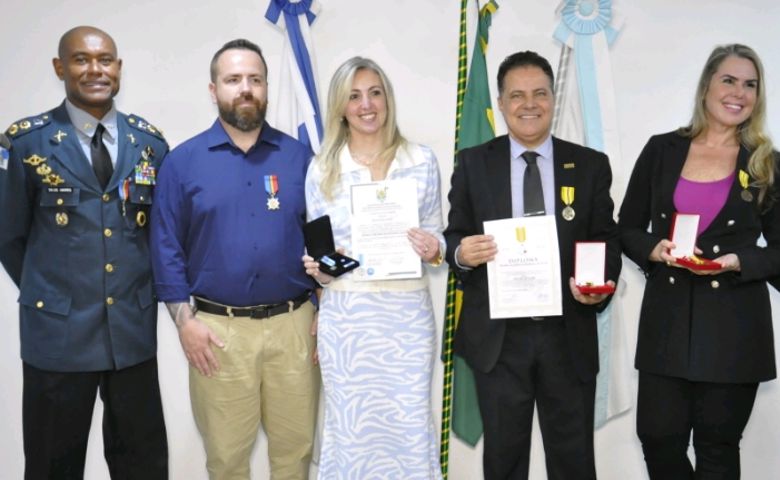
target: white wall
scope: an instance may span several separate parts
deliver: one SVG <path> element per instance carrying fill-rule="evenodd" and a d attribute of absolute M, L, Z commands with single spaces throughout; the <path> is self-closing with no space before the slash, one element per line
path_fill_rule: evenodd
<path fill-rule="evenodd" d="M 60 35 L 71 26 L 90 23 L 113 34 L 124 62 L 123 86 L 117 102 L 121 110 L 142 115 L 163 129 L 172 147 L 209 126 L 216 115 L 207 95 L 208 63 L 214 51 L 231 38 L 246 37 L 262 45 L 269 63 L 271 110 L 276 94 L 282 36 L 263 17 L 268 0 L 235 0 L 231 2 L 181 0 L 114 2 L 36 0 L 6 5 L 0 32 L 0 125 L 46 110 L 61 102 L 64 90 L 54 75 L 50 63 Z M 612 159 L 615 178 L 614 198 L 619 205 L 632 164 L 649 135 L 670 130 L 688 121 L 695 83 L 706 56 L 716 43 L 741 42 L 753 46 L 763 58 L 767 70 L 770 131 L 780 140 L 780 96 L 777 85 L 780 80 L 780 33 L 775 29 L 780 7 L 774 0 L 652 0 L 636 1 L 616 0 L 616 12 L 625 20 L 624 29 L 611 50 L 623 159 Z M 459 2 L 439 0 L 323 0 L 323 10 L 313 29 L 320 96 L 324 100 L 330 75 L 343 60 L 356 54 L 374 57 L 385 69 L 396 87 L 402 131 L 411 139 L 433 146 L 440 161 L 445 199 L 452 167 Z M 190 412 L 185 361 L 172 325 L 161 308 L 159 335 L 160 376 L 170 445 L 172 479 L 206 479 L 203 450 Z M 0 391 L 0 461 L 2 478 L 22 478 L 23 465 L 21 422 L 21 377 L 17 317 L 17 290 L 5 274 L 0 272 L 0 319 L 4 333 L 0 347 L 0 377 L 5 385 Z M 553 0 L 500 1 L 500 8 L 493 18 L 487 64 L 491 81 L 502 58 L 519 49 L 534 49 L 547 57 L 555 68 L 560 49 L 551 35 L 557 23 Z M 743 479 L 773 478 L 780 469 L 780 388 L 775 381 L 762 385 L 742 445 Z M 646 479 L 632 411 L 611 422 L 595 436 L 599 477 L 607 480 Z M 621 303 L 631 353 L 634 349 L 642 279 L 632 263 L 625 263 L 623 277 L 629 285 Z M 453 440 L 450 457 L 450 479 L 481 479 L 481 453 Z M 102 457 L 99 423 L 95 423 L 88 454 L 87 480 L 108 478 Z M 260 441 L 253 461 L 254 478 L 268 478 L 264 439 Z M 434 275 L 432 289 L 441 330 L 445 275 Z M 533 446 L 532 478 L 545 478 L 539 436 Z M 438 417 L 440 408 L 441 365 L 435 366 L 433 406 Z M 780 311 L 780 296 L 773 292 L 774 311 Z"/>

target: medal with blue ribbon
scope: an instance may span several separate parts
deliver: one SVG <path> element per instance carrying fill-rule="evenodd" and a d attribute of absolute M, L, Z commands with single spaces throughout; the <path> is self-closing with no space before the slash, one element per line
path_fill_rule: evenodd
<path fill-rule="evenodd" d="M 267 201 L 267 210 L 277 210 L 280 208 L 280 204 L 279 200 L 276 195 L 277 195 L 279 188 L 277 175 L 265 175 L 264 177 L 265 189 L 269 197 Z"/>

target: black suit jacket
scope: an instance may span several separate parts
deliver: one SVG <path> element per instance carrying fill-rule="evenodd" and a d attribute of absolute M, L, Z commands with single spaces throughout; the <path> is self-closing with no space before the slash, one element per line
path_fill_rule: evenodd
<path fill-rule="evenodd" d="M 623 252 L 644 271 L 647 278 L 641 311 L 635 367 L 647 372 L 709 382 L 754 382 L 775 378 L 775 358 L 770 304 L 765 280 L 780 273 L 780 207 L 776 202 L 769 208 L 758 208 L 758 190 L 751 187 L 752 201 L 741 199 L 742 188 L 736 175 L 725 204 L 712 223 L 698 238 L 697 243 L 705 258 L 714 258 L 729 253 L 738 254 L 742 272 L 728 272 L 713 276 L 698 276 L 686 270 L 647 260 L 658 241 L 669 237 L 675 210 L 673 195 L 690 147 L 690 140 L 674 132 L 651 137 L 637 161 L 619 215 Z M 743 146 L 738 153 L 737 169 L 746 171 L 750 154 Z M 755 244 L 763 232 L 768 247 L 760 247 Z"/>
<path fill-rule="evenodd" d="M 463 237 L 483 233 L 483 221 L 512 218 L 510 175 L 510 145 L 508 137 L 504 135 L 478 146 L 459 152 L 448 199 L 451 205 L 448 226 L 444 233 L 447 244 L 447 260 L 462 282 L 464 293 L 459 325 L 455 338 L 455 352 L 465 358 L 472 368 L 485 372 L 490 371 L 496 363 L 501 351 L 507 320 L 490 320 L 486 264 L 470 270 L 458 269 L 454 259 L 455 251 Z M 621 266 L 621 261 L 617 228 L 613 218 L 613 203 L 610 197 L 611 171 L 606 155 L 553 137 L 555 200 L 554 214 L 556 219 L 561 265 L 563 316 L 570 351 L 578 376 L 584 381 L 592 380 L 598 372 L 598 353 L 596 323 L 597 306 L 586 306 L 574 300 L 568 285 L 569 277 L 573 276 L 575 241 L 605 241 L 607 245 L 607 265 L 606 278 L 617 281 Z M 566 221 L 561 215 L 564 205 L 560 197 L 561 186 L 575 186 L 575 199 L 572 206 L 577 213 L 573 221 Z"/>

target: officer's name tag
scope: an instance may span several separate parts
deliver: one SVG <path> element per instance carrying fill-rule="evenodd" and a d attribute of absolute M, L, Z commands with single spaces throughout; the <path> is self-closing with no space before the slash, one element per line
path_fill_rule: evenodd
<path fill-rule="evenodd" d="M 48 187 L 47 189 L 48 193 L 72 193 L 72 190 L 73 191 L 71 187 Z"/>

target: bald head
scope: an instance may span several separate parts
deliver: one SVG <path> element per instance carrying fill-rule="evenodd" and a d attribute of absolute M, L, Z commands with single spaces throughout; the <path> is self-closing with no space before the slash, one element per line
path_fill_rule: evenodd
<path fill-rule="evenodd" d="M 95 27 L 89 26 L 77 26 L 67 31 L 61 36 L 58 47 L 58 55 L 60 59 L 66 58 L 72 50 L 73 43 L 79 42 L 86 37 L 91 36 L 101 37 L 105 41 L 106 45 L 113 49 L 114 56 L 118 55 L 116 45 L 112 37 L 105 32 Z"/>

